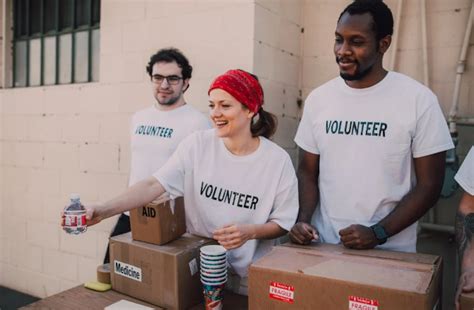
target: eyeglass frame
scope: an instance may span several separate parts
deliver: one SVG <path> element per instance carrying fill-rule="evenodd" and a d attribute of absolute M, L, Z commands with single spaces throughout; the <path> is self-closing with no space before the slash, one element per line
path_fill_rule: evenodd
<path fill-rule="evenodd" d="M 180 80 L 184 80 L 184 78 L 176 75 L 163 76 L 158 74 L 155 74 L 151 76 L 151 79 L 152 83 L 159 85 L 161 85 L 164 81 L 165 79 L 167 82 L 167 84 L 175 86 L 176 85 L 178 85 Z M 161 78 L 161 81 L 158 81 L 154 79 L 157 78 Z M 176 80 L 171 80 L 170 82 L 170 78 L 174 78 Z"/>

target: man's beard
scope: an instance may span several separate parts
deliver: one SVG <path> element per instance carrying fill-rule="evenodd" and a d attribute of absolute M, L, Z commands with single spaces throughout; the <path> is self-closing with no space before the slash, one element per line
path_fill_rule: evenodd
<path fill-rule="evenodd" d="M 373 67 L 373 65 L 369 66 L 369 67 L 362 71 L 356 70 L 357 71 L 353 74 L 348 74 L 340 72 L 340 77 L 347 81 L 355 81 L 363 79 L 366 76 L 372 71 Z"/>
<path fill-rule="evenodd" d="M 158 103 L 159 104 L 165 106 L 171 106 L 177 102 L 179 100 L 180 96 L 178 95 L 179 96 L 172 97 L 165 101 L 160 101 L 158 98 L 158 96 L 156 99 Z"/>

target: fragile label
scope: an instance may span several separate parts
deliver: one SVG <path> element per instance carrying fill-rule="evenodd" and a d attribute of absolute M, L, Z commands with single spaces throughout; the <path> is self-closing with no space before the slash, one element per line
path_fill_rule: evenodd
<path fill-rule="evenodd" d="M 377 310 L 379 305 L 378 301 L 376 300 L 369 299 L 355 296 L 349 296 L 349 310 Z"/>
<path fill-rule="evenodd" d="M 276 282 L 270 282 L 269 292 L 269 296 L 270 298 L 278 300 L 289 303 L 293 303 L 294 301 L 294 288 L 295 287 L 284 284 Z"/>

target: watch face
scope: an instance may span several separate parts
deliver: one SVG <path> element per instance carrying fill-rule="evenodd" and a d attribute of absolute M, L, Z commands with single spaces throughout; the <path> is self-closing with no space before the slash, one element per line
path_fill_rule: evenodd
<path fill-rule="evenodd" d="M 388 236 L 387 235 L 383 227 L 379 225 L 376 224 L 376 225 L 371 226 L 376 238 L 379 240 L 379 244 L 382 244 L 386 242 Z"/>
<path fill-rule="evenodd" d="M 472 233 L 474 233 L 474 213 L 470 213 L 466 215 L 465 220 L 465 227 Z"/>
<path fill-rule="evenodd" d="M 380 226 L 376 226 L 374 230 L 375 230 L 376 237 L 379 239 L 383 239 L 384 237 L 384 233 Z"/>

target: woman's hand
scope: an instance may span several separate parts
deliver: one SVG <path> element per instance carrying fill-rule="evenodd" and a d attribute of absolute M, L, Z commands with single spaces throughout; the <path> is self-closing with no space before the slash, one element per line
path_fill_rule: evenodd
<path fill-rule="evenodd" d="M 86 210 L 86 214 L 87 226 L 91 226 L 97 224 L 101 222 L 103 218 L 101 217 L 99 212 L 97 211 L 103 206 L 99 203 L 94 203 L 96 204 L 91 204 L 87 206 L 85 206 Z"/>
<path fill-rule="evenodd" d="M 248 224 L 230 224 L 218 229 L 213 232 L 213 238 L 218 241 L 220 245 L 221 245 L 228 250 L 237 248 L 241 246 L 246 242 L 251 239 L 256 239 L 256 225 Z"/>
<path fill-rule="evenodd" d="M 98 211 L 102 206 L 100 203 L 95 203 L 87 206 L 85 206 L 86 212 L 86 217 L 87 223 L 86 221 L 87 226 L 91 226 L 99 223 L 103 219 Z M 61 226 L 65 226 L 65 220 L 64 211 L 61 211 Z"/>

